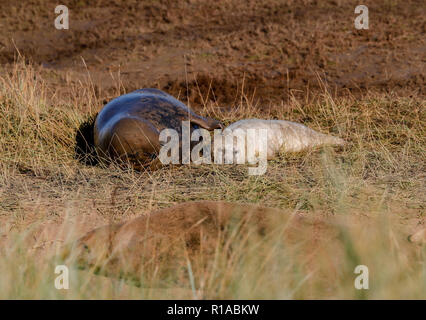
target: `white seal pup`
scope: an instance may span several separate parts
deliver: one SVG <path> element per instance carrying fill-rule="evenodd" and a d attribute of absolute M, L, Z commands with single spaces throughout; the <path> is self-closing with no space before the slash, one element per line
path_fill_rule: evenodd
<path fill-rule="evenodd" d="M 318 132 L 299 123 L 283 120 L 244 119 L 236 122 L 226 127 L 222 134 L 224 142 L 224 151 L 233 147 L 233 151 L 234 157 L 246 151 L 249 147 L 254 148 L 255 156 L 261 153 L 261 140 L 258 135 L 263 133 L 262 129 L 267 129 L 267 144 L 266 151 L 268 160 L 273 159 L 279 152 L 297 152 L 316 147 L 327 145 L 344 145 L 345 141 L 340 138 Z M 239 143 L 238 139 L 246 137 L 246 143 Z M 247 133 L 254 128 L 255 134 L 251 135 Z M 234 139 L 226 139 L 228 135 L 233 135 Z"/>

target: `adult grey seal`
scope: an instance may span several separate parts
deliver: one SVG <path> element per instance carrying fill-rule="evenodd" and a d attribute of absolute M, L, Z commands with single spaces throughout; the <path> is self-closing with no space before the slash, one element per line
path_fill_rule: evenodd
<path fill-rule="evenodd" d="M 94 145 L 98 154 L 102 157 L 130 162 L 135 169 L 140 169 L 148 167 L 154 169 L 161 165 L 157 157 L 161 146 L 159 139 L 160 131 L 167 128 L 176 130 L 181 138 L 182 132 L 182 121 L 190 121 L 192 131 L 199 127 L 209 130 L 223 127 L 219 121 L 197 115 L 184 104 L 167 93 L 157 89 L 146 88 L 137 90 L 114 99 L 104 106 L 97 116 L 94 126 Z"/>

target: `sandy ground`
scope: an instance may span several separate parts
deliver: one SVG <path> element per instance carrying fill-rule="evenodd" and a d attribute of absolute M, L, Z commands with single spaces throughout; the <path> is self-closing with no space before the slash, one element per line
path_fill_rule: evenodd
<path fill-rule="evenodd" d="M 380 91 L 424 92 L 425 56 L 425 9 L 422 0 L 396 1 L 366 1 L 369 11 L 369 30 L 355 30 L 354 25 L 356 1 L 329 0 L 325 1 L 244 1 L 228 0 L 219 2 L 205 1 L 126 1 L 124 5 L 119 1 L 70 1 L 68 6 L 70 11 L 70 30 L 56 30 L 54 26 L 56 1 L 1 1 L 0 14 L 0 62 L 4 64 L 13 62 L 18 50 L 29 60 L 42 66 L 49 75 L 53 85 L 66 92 L 65 81 L 78 82 L 90 75 L 97 93 L 103 97 L 105 91 L 113 96 L 116 92 L 114 87 L 118 77 L 127 91 L 144 87 L 159 87 L 196 105 L 203 102 L 201 97 L 221 102 L 224 107 L 231 107 L 243 91 L 266 107 L 269 101 L 287 101 L 289 94 L 304 96 L 321 88 L 321 82 L 327 84 L 339 94 L 362 92 L 366 89 L 376 89 Z"/>

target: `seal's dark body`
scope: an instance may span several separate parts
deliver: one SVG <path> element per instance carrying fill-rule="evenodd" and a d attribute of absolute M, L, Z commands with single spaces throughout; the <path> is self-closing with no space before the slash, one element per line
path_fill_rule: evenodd
<path fill-rule="evenodd" d="M 198 126 L 210 130 L 222 127 L 221 123 L 213 119 L 205 118 L 196 114 L 184 104 L 165 92 L 157 89 L 140 89 L 117 98 L 106 104 L 97 116 L 94 128 L 94 143 L 99 154 L 112 158 L 127 159 L 137 167 L 148 165 L 155 159 L 160 147 L 159 137 L 160 131 L 167 128 L 176 130 L 181 137 L 182 127 L 182 121 L 190 121 L 192 126 Z"/>

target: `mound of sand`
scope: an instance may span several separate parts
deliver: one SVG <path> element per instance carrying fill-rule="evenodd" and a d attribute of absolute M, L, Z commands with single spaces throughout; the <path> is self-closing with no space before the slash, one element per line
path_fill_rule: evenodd
<path fill-rule="evenodd" d="M 117 276 L 140 274 L 141 270 L 145 272 L 151 268 L 155 268 L 160 263 L 165 273 L 164 265 L 173 268 L 186 267 L 189 259 L 193 260 L 202 257 L 205 262 L 211 261 L 219 249 L 232 251 L 232 247 L 235 242 L 241 245 L 245 238 L 262 239 L 266 236 L 278 231 L 287 239 L 300 238 L 303 224 L 303 234 L 314 235 L 313 229 L 305 226 L 312 226 L 323 222 L 305 218 L 298 214 L 293 214 L 289 211 L 244 204 L 209 201 L 183 203 L 172 207 L 159 210 L 147 215 L 141 216 L 124 223 L 109 225 L 92 230 L 66 249 L 63 257 L 70 257 L 78 262 L 81 267 L 89 267 L 99 270 L 101 274 Z"/>

